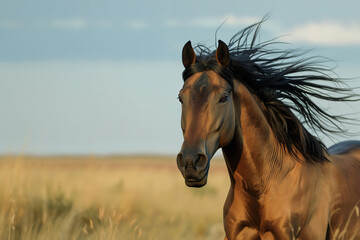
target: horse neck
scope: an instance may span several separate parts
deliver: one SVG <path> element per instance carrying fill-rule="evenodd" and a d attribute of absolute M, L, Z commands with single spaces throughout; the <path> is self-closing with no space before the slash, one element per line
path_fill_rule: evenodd
<path fill-rule="evenodd" d="M 223 148 L 223 152 L 228 168 L 232 183 L 238 182 L 246 185 L 246 187 L 260 190 L 266 188 L 268 182 L 271 178 L 271 176 L 281 174 L 281 170 L 287 172 L 295 166 L 295 161 L 287 161 L 284 165 L 284 159 L 289 158 L 279 145 L 271 128 L 267 121 L 263 111 L 264 107 L 257 97 L 251 94 L 243 84 L 237 83 L 234 86 L 234 106 L 236 114 L 236 128 L 232 142 L 227 146 Z"/>

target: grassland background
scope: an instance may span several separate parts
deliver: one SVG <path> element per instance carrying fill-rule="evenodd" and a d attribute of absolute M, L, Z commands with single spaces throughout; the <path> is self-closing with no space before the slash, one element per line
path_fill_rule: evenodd
<path fill-rule="evenodd" d="M 176 166 L 175 157 L 155 157 L 145 156 L 113 157 L 85 156 L 73 157 L 44 157 L 12 156 L 0 156 L 0 239 L 10 240 L 19 239 L 53 240 L 88 239 L 144 239 L 149 240 L 174 239 L 196 239 L 223 239 L 224 235 L 222 224 L 222 208 L 228 189 L 229 182 L 226 169 L 222 159 L 213 160 L 209 175 L 208 183 L 204 188 L 196 189 L 186 187 L 183 179 Z"/>

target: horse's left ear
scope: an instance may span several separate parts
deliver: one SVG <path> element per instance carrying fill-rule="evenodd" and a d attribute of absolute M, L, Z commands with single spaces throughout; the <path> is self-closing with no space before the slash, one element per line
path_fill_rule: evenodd
<path fill-rule="evenodd" d="M 219 40 L 218 43 L 218 47 L 216 51 L 216 59 L 218 63 L 219 64 L 224 67 L 227 68 L 230 64 L 230 56 L 228 47 L 223 41 Z"/>

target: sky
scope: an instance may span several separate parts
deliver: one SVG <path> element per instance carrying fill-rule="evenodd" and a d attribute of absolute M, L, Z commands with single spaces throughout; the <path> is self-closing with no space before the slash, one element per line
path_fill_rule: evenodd
<path fill-rule="evenodd" d="M 24 153 L 30 154 L 175 154 L 181 147 L 180 111 L 181 107 L 176 98 L 182 83 L 181 48 L 189 40 L 214 46 L 216 38 L 228 42 L 235 33 L 245 27 L 260 20 L 268 14 L 269 18 L 263 25 L 259 40 L 267 40 L 281 36 L 280 40 L 290 43 L 289 48 L 312 49 L 312 54 L 329 57 L 337 67 L 336 72 L 342 77 L 353 78 L 360 77 L 360 28 L 359 1 L 287 1 L 218 1 L 162 1 L 158 0 L 112 1 L 76 0 L 50 1 L 0 0 L 0 154 Z M 359 103 L 348 106 L 328 105 L 329 109 L 335 113 L 351 113 L 360 109 Z M 223 23 L 221 27 L 215 37 L 216 29 Z M 325 138 L 329 146 L 333 141 Z M 352 86 L 360 85 L 355 80 Z"/>

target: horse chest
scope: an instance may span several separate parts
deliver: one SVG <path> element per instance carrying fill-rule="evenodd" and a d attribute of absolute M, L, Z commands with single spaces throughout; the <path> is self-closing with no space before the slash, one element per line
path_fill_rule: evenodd
<path fill-rule="evenodd" d="M 226 202 L 224 208 L 224 224 L 227 237 L 228 240 L 249 239 L 290 239 L 299 234 L 301 229 L 300 224 L 301 217 L 297 214 L 290 210 L 289 203 L 284 200 L 281 205 L 272 203 L 269 199 L 265 206 L 261 201 L 253 199 L 247 199 L 239 194 L 231 197 Z"/>
<path fill-rule="evenodd" d="M 230 211 L 224 220 L 225 231 L 227 236 L 227 240 L 253 239 L 291 239 L 292 236 L 297 236 L 300 229 L 297 225 L 295 226 L 291 226 L 291 223 L 284 218 L 274 220 L 259 216 L 250 216 L 244 213 L 239 215 L 239 212 L 234 212 Z"/>
<path fill-rule="evenodd" d="M 236 190 L 232 188 L 233 192 L 229 194 L 228 198 L 224 206 L 224 224 L 227 237 L 228 240 L 251 239 L 325 239 L 328 212 L 326 203 L 313 205 L 313 195 L 306 194 L 295 191 L 286 194 L 280 187 L 275 191 L 269 191 L 261 197 L 257 199 L 246 196 L 244 190 Z"/>

